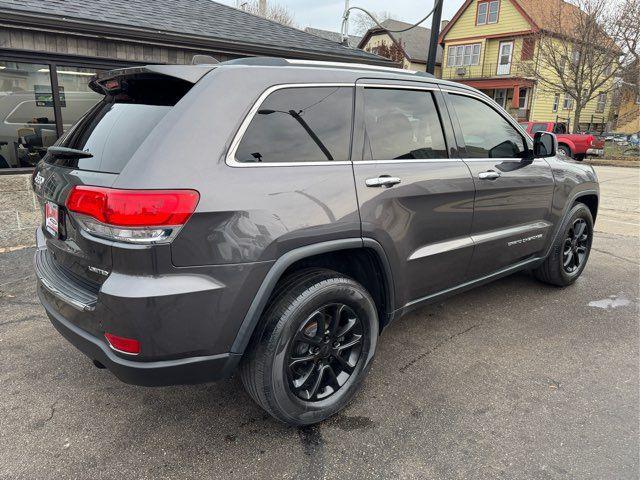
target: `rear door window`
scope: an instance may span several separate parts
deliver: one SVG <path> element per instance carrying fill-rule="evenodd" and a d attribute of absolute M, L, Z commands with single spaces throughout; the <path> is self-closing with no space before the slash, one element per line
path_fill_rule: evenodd
<path fill-rule="evenodd" d="M 431 92 L 420 90 L 394 89 L 366 88 L 364 92 L 365 126 L 366 135 L 364 160 L 420 159 L 436 159 L 447 158 L 446 146 L 438 112 Z"/>
<path fill-rule="evenodd" d="M 276 90 L 260 106 L 245 132 L 235 154 L 236 161 L 248 163 L 277 163 L 343 161 L 349 160 L 353 103 L 353 87 L 301 87 Z"/>

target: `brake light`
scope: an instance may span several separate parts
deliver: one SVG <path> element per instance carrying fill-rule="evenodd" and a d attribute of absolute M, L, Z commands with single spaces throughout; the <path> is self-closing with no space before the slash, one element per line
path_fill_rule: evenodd
<path fill-rule="evenodd" d="M 194 190 L 123 190 L 91 186 L 74 186 L 66 201 L 67 211 L 72 212 L 83 228 L 93 235 L 109 239 L 134 243 L 160 243 L 170 241 L 194 212 L 199 200 L 199 193 Z"/>
<path fill-rule="evenodd" d="M 108 342 L 111 348 L 122 353 L 124 353 L 132 355 L 136 355 L 140 353 L 140 342 L 137 340 L 124 337 L 117 336 L 109 333 L 105 333 L 104 335 Z"/>

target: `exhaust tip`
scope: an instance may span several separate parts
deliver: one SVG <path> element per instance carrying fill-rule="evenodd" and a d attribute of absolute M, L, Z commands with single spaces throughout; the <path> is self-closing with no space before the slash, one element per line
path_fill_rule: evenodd
<path fill-rule="evenodd" d="M 98 361 L 94 359 L 93 358 L 92 362 L 96 368 L 100 369 L 104 369 L 106 368 L 103 364 Z"/>

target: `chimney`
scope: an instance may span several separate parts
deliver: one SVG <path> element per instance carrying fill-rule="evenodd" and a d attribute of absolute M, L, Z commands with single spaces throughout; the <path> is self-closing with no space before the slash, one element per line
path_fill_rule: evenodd
<path fill-rule="evenodd" d="M 440 26 L 440 31 L 441 33 L 449 22 L 449 20 L 442 20 Z"/>
<path fill-rule="evenodd" d="M 265 17 L 267 12 L 267 0 L 259 0 L 258 10 L 258 14 L 263 17 Z"/>

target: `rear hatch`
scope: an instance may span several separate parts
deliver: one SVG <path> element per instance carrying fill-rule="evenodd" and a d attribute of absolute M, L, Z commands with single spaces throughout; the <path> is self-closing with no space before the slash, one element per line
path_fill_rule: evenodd
<path fill-rule="evenodd" d="M 40 239 L 46 243 L 48 259 L 70 279 L 96 292 L 112 268 L 112 242 L 89 235 L 65 206 L 69 194 L 75 186 L 85 185 L 110 188 L 139 147 L 168 112 L 211 67 L 196 66 L 174 67 L 149 67 L 117 70 L 91 82 L 91 88 L 105 95 L 103 99 L 81 118 L 48 152 L 36 168 L 33 177 L 33 185 L 43 216 Z"/>

